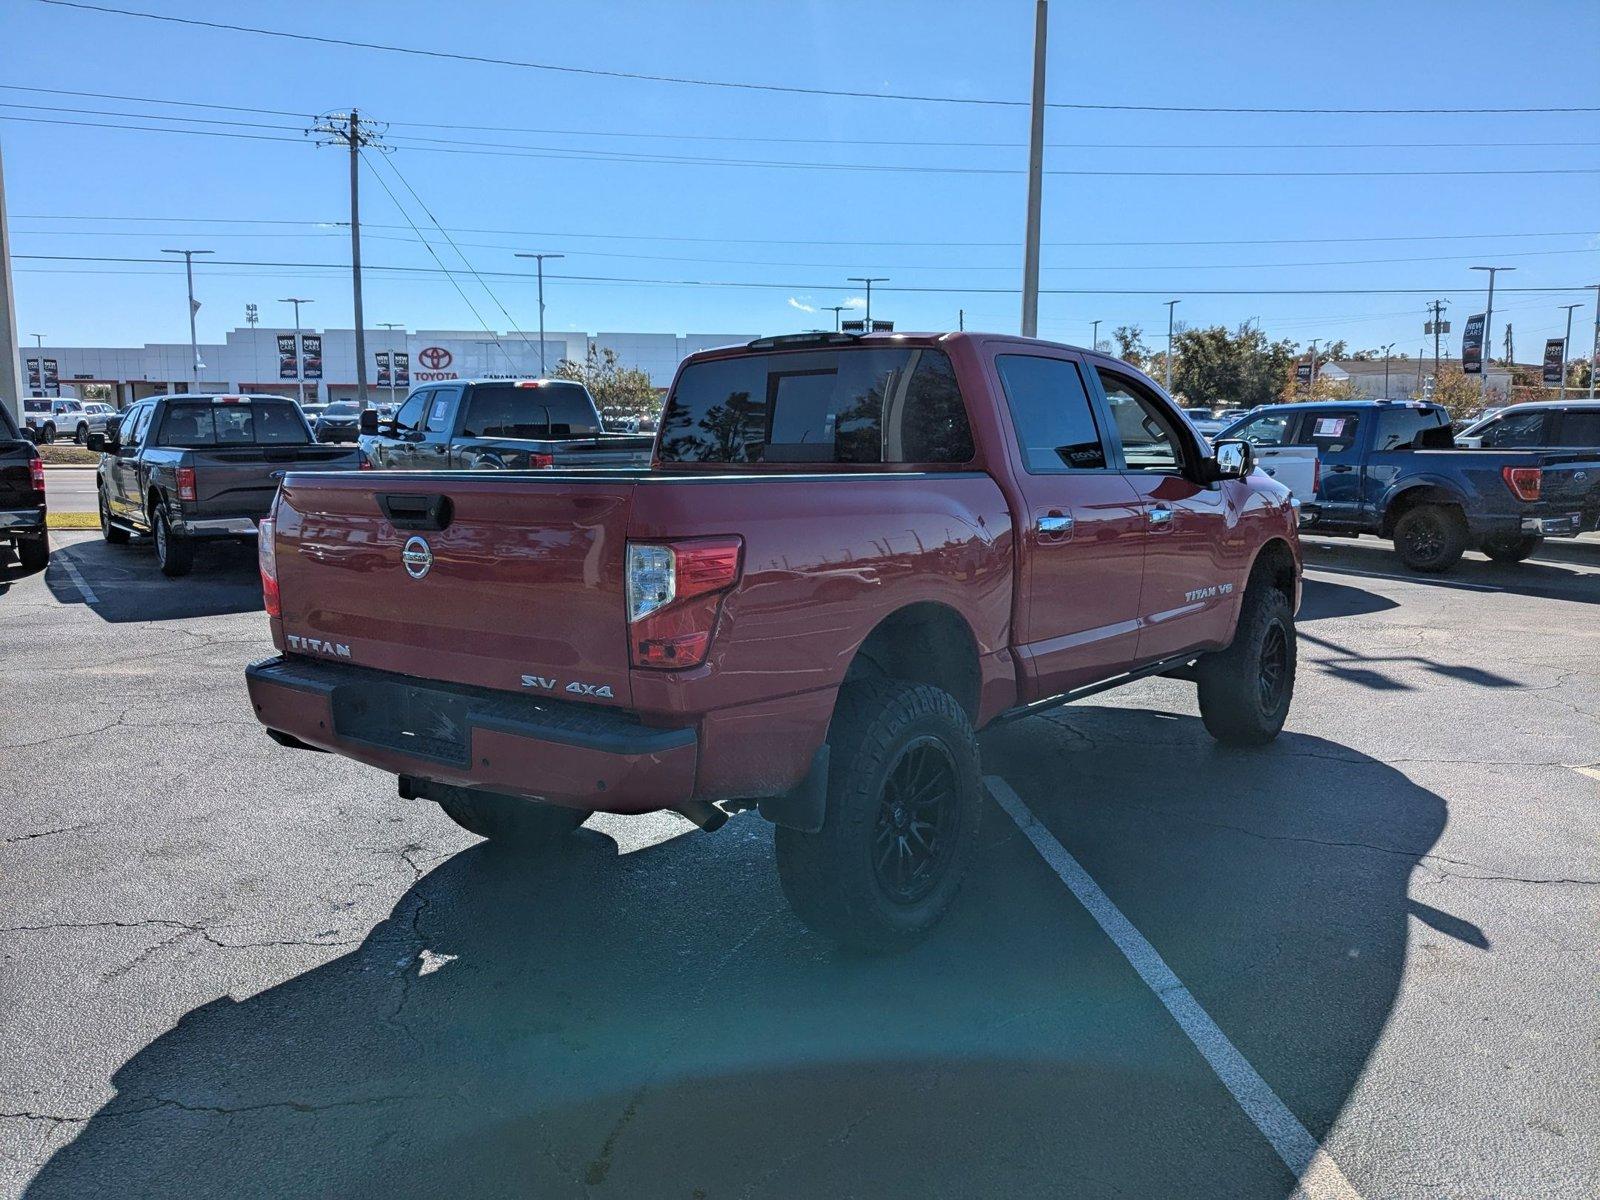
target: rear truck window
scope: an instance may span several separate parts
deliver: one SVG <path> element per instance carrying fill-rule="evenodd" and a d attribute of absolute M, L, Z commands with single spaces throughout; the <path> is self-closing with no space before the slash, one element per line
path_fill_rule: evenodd
<path fill-rule="evenodd" d="M 936 349 L 861 347 L 734 357 L 693 363 L 681 372 L 661 419 L 660 461 L 690 463 L 963 464 L 972 460 L 973 446 L 966 408 L 947 355 Z"/>
<path fill-rule="evenodd" d="M 497 385 L 476 385 L 469 394 L 462 432 L 463 437 L 522 439 L 556 439 L 593 436 L 602 432 L 601 419 L 586 390 L 578 384 L 542 383 L 537 386 Z"/>
<path fill-rule="evenodd" d="M 1375 449 L 1380 450 L 1415 448 L 1416 437 L 1425 430 L 1442 426 L 1447 419 L 1441 410 L 1407 405 L 1400 407 L 1378 409 L 1378 430 Z"/>
<path fill-rule="evenodd" d="M 295 406 L 289 401 L 258 401 L 231 404 L 198 401 L 173 403 L 167 407 L 157 444 L 183 448 L 262 444 L 309 444 L 311 439 L 303 418 Z"/>

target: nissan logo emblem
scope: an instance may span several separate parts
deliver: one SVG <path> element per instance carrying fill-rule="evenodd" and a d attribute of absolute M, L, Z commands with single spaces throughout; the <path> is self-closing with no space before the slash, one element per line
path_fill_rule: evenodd
<path fill-rule="evenodd" d="M 403 564 L 408 574 L 414 579 L 422 579 L 429 571 L 433 563 L 433 554 L 426 540 L 419 536 L 413 536 L 406 542 L 401 556 Z"/>
<path fill-rule="evenodd" d="M 418 358 L 423 367 L 431 371 L 438 371 L 447 368 L 451 363 L 453 359 L 452 353 L 443 347 L 431 346 L 418 351 Z"/>

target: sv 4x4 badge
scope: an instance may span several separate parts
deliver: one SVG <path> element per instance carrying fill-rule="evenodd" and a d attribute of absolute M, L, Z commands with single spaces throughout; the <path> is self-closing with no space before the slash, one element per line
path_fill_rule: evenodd
<path fill-rule="evenodd" d="M 615 698 L 611 686 L 575 681 L 567 683 L 563 689 L 558 681 L 552 678 L 535 675 L 523 674 L 521 678 L 521 687 L 554 692 L 559 689 L 569 693 L 600 698 Z"/>

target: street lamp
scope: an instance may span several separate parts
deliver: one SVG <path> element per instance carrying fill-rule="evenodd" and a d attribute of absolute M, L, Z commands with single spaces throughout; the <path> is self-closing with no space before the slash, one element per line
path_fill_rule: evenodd
<path fill-rule="evenodd" d="M 1091 349 L 1098 352 L 1098 327 L 1102 320 L 1093 320 L 1092 327 Z"/>
<path fill-rule="evenodd" d="M 545 305 L 543 297 L 543 260 L 548 259 L 557 259 L 564 258 L 565 254 L 553 253 L 536 253 L 516 252 L 515 257 L 535 259 L 537 264 L 538 292 L 540 377 L 547 375 L 546 367 L 545 344 Z"/>
<path fill-rule="evenodd" d="M 1483 349 L 1481 355 L 1480 396 L 1486 398 L 1488 385 L 1488 367 L 1493 358 L 1490 352 L 1492 345 L 1492 310 L 1495 276 L 1498 271 L 1513 271 L 1515 267 L 1493 266 L 1473 266 L 1469 269 L 1489 272 L 1489 278 L 1487 299 L 1483 333 Z"/>
<path fill-rule="evenodd" d="M 869 333 L 873 332 L 873 328 L 871 316 L 871 291 L 873 283 L 889 282 L 889 277 L 848 277 L 848 282 L 862 282 L 865 286 L 865 316 L 863 328 L 865 332 Z"/>
<path fill-rule="evenodd" d="M 840 332 L 840 315 L 843 311 L 847 310 L 847 306 L 839 305 L 841 306 L 825 306 L 822 311 L 829 311 L 833 313 L 835 318 L 835 332 Z"/>
<path fill-rule="evenodd" d="M 404 328 L 403 323 L 391 323 L 385 322 L 378 324 L 390 332 L 389 389 L 391 407 L 396 403 L 396 395 L 395 391 L 397 374 L 395 352 L 393 345 L 393 331 L 398 328 Z"/>
<path fill-rule="evenodd" d="M 292 304 L 294 308 L 295 340 L 295 356 L 298 402 L 303 409 L 305 403 L 303 373 L 301 367 L 300 344 L 301 330 L 299 314 L 300 305 L 315 302 L 311 299 L 290 297 L 291 298 L 280 298 L 279 302 Z"/>
<path fill-rule="evenodd" d="M 199 371 L 206 365 L 201 361 L 198 349 L 196 330 L 196 316 L 199 306 L 194 297 L 192 259 L 195 254 L 211 254 L 215 251 L 201 249 L 163 249 L 162 253 L 181 254 L 185 259 L 189 306 L 189 320 L 191 335 L 191 348 L 193 360 L 192 370 L 195 387 L 199 387 Z"/>
<path fill-rule="evenodd" d="M 1395 343 L 1392 342 L 1383 347 L 1384 355 L 1384 364 L 1385 372 L 1384 381 L 1383 398 L 1389 399 L 1390 372 L 1390 356 Z"/>
<path fill-rule="evenodd" d="M 1572 318 L 1572 310 L 1583 306 L 1581 304 L 1575 303 L 1564 306 L 1567 315 L 1566 324 L 1566 332 L 1562 344 L 1561 377 L 1559 399 L 1564 400 L 1566 391 L 1567 361 L 1570 350 L 1570 342 Z"/>

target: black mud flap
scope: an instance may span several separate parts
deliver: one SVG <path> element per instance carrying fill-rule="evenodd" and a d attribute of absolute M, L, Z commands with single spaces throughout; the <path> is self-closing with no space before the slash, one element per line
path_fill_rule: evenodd
<path fill-rule="evenodd" d="M 825 742 L 814 754 L 808 771 L 799 784 L 789 792 L 779 796 L 764 798 L 759 802 L 758 811 L 762 817 L 775 824 L 807 833 L 818 833 L 823 827 L 826 815 L 830 749 Z"/>

